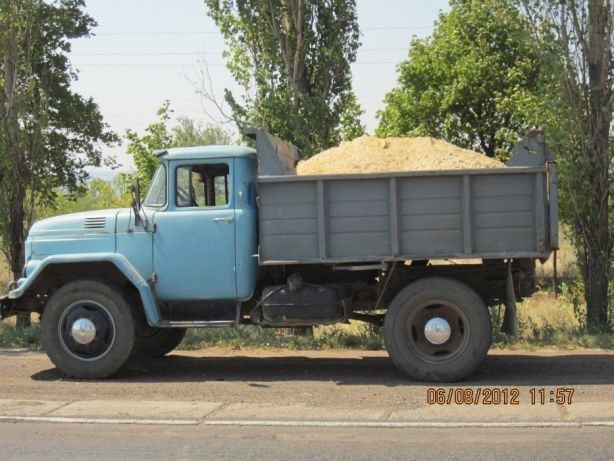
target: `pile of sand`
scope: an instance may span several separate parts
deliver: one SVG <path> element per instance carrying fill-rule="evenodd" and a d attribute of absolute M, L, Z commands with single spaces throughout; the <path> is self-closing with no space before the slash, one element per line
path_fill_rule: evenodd
<path fill-rule="evenodd" d="M 297 166 L 297 175 L 367 173 L 405 171 L 458 169 L 483 168 L 502 168 L 504 164 L 479 153 L 461 148 L 447 142 L 429 137 L 399 138 L 381 138 L 364 136 L 355 139 L 350 142 L 344 142 L 339 146 L 326 150 L 306 160 L 300 162 Z"/>

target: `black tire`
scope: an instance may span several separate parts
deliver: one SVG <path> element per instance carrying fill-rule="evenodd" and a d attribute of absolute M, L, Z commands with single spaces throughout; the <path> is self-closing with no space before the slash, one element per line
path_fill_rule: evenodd
<path fill-rule="evenodd" d="M 68 284 L 56 291 L 48 302 L 41 319 L 41 338 L 44 349 L 55 366 L 68 376 L 84 379 L 102 379 L 114 374 L 125 364 L 131 355 L 135 344 L 136 326 L 133 313 L 127 300 L 119 290 L 102 282 L 93 280 L 80 280 Z M 94 338 L 85 344 L 78 342 L 73 326 L 82 318 L 94 325 Z"/>
<path fill-rule="evenodd" d="M 181 342 L 186 335 L 187 329 L 183 328 L 157 328 L 147 327 L 140 332 L 139 339 L 139 343 L 134 354 L 136 358 L 160 358 L 173 351 Z"/>
<path fill-rule="evenodd" d="M 400 371 L 418 381 L 447 382 L 459 381 L 473 372 L 479 365 L 487 354 L 491 341 L 491 327 L 489 311 L 481 298 L 468 286 L 453 279 L 442 277 L 430 277 L 413 282 L 397 294 L 390 305 L 384 321 L 384 336 L 386 348 L 394 364 Z M 443 344 L 437 344 L 428 339 L 425 329 L 426 323 L 433 318 L 444 319 L 449 327 L 449 337 Z"/>

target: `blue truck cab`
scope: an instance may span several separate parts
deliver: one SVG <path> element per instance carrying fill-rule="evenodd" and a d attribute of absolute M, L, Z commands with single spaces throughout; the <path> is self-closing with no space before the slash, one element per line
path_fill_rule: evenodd
<path fill-rule="evenodd" d="M 148 324 L 154 328 L 163 322 L 160 304 L 167 302 L 186 302 L 202 300 L 238 302 L 250 298 L 254 291 L 258 271 L 257 252 L 257 217 L 255 179 L 256 153 L 250 147 L 206 146 L 197 148 L 176 148 L 158 152 L 161 163 L 154 176 L 149 190 L 135 219 L 137 211 L 130 209 L 100 210 L 54 217 L 37 222 L 32 226 L 26 244 L 26 263 L 23 276 L 9 294 L 9 298 L 18 299 L 62 267 L 62 271 L 82 271 L 89 265 L 111 266 L 138 289 Z"/>
<path fill-rule="evenodd" d="M 295 147 L 259 129 L 245 132 L 255 139 L 256 149 L 237 146 L 208 146 L 166 149 L 156 153 L 161 162 L 141 203 L 137 184 L 131 209 L 98 210 L 43 219 L 32 226 L 25 244 L 25 264 L 21 278 L 10 285 L 8 296 L 0 297 L 0 318 L 23 311 L 40 313 L 42 345 L 54 364 L 67 375 L 94 380 L 112 375 L 131 359 L 164 356 L 180 344 L 188 328 L 255 324 L 264 327 L 304 327 L 357 320 L 382 326 L 385 343 L 394 365 L 414 379 L 452 382 L 468 375 L 480 364 L 490 346 L 491 322 L 487 306 L 506 304 L 504 330 L 513 334 L 517 328 L 515 300 L 532 293 L 535 260 L 545 260 L 557 245 L 558 218 L 555 169 L 540 132 L 531 133 L 514 149 L 508 168 L 346 175 L 294 176 L 300 154 Z M 453 259 L 463 260 L 455 264 L 432 264 Z"/>

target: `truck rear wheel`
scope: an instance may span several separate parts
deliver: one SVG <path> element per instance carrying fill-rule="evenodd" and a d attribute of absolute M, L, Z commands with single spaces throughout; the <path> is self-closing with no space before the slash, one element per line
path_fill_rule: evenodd
<path fill-rule="evenodd" d="M 59 289 L 50 299 L 43 313 L 41 321 L 41 338 L 43 346 L 52 362 L 66 375 L 77 378 L 90 379 L 99 379 L 107 377 L 119 370 L 128 360 L 133 350 L 135 342 L 135 321 L 129 304 L 119 291 L 101 282 L 93 280 L 83 280 L 70 283 Z"/>
<path fill-rule="evenodd" d="M 491 340 L 491 328 L 489 312 L 483 301 L 470 287 L 453 279 L 442 277 L 429 277 L 412 283 L 397 294 L 390 305 L 384 321 L 384 334 L 385 344 L 392 361 L 399 370 L 416 380 L 425 381 L 448 382 L 461 380 L 475 370 L 487 354 Z"/>
<path fill-rule="evenodd" d="M 160 358 L 173 351 L 181 342 L 186 335 L 187 329 L 183 328 L 157 328 L 147 327 L 139 334 L 139 343 L 135 352 L 135 356 L 141 358 Z"/>

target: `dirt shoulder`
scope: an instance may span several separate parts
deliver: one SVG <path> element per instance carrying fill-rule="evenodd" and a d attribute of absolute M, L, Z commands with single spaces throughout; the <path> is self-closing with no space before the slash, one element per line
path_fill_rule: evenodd
<path fill-rule="evenodd" d="M 11 349 L 0 350 L 0 399 L 92 400 L 164 400 L 292 404 L 338 407 L 378 408 L 384 402 L 411 408 L 425 405 L 427 389 L 433 385 L 410 381 L 396 370 L 384 352 L 354 351 L 314 351 L 209 349 L 201 351 L 180 351 L 163 359 L 131 364 L 114 378 L 102 381 L 78 381 L 65 378 L 42 353 Z M 525 394 L 532 386 L 552 389 L 571 386 L 575 388 L 574 400 L 587 402 L 614 401 L 614 351 L 578 349 L 561 351 L 549 349 L 536 351 L 493 351 L 478 370 L 468 379 L 452 386 L 459 387 L 519 387 Z"/>

